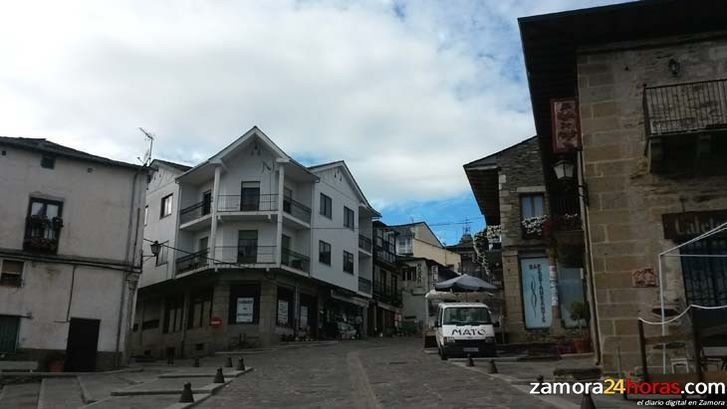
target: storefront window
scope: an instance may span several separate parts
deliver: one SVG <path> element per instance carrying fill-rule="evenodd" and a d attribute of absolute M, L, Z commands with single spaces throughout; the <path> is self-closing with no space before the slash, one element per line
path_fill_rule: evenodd
<path fill-rule="evenodd" d="M 259 320 L 259 307 L 260 287 L 256 284 L 249 284 L 245 285 L 232 285 L 230 288 L 229 311 L 229 318 L 228 322 L 231 324 L 257 324 Z"/>

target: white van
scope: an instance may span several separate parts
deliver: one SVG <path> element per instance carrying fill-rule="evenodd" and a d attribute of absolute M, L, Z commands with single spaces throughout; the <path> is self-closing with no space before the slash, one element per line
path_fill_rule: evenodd
<path fill-rule="evenodd" d="M 435 324 L 436 340 L 440 356 L 444 360 L 451 356 L 465 356 L 469 355 L 483 357 L 491 357 L 496 356 L 496 343 L 495 332 L 489 308 L 484 303 L 440 303 Z"/>

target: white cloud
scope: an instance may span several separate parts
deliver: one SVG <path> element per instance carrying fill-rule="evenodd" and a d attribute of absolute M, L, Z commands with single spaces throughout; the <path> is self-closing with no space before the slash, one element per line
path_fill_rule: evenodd
<path fill-rule="evenodd" d="M 157 134 L 156 156 L 193 163 L 209 156 L 255 124 L 259 126 L 290 154 L 311 159 L 346 159 L 370 198 L 381 204 L 454 197 L 468 189 L 461 165 L 530 136 L 533 131 L 515 17 L 583 6 L 578 0 L 506 2 L 397 2 L 403 18 L 394 12 L 394 2 L 342 2 L 269 0 L 264 2 L 206 1 L 165 1 L 149 2 L 75 1 L 6 3 L 0 11 L 0 113 L 0 135 L 44 137 L 101 155 L 132 161 L 144 151 L 144 140 L 136 128 L 141 125 Z"/>

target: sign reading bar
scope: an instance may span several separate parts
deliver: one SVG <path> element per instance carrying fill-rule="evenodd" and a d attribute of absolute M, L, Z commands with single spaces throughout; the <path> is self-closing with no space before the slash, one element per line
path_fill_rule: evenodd
<path fill-rule="evenodd" d="M 552 309 L 551 305 L 552 299 L 551 288 L 549 276 L 548 258 L 544 257 L 542 258 L 524 258 L 520 260 L 522 290 L 525 325 L 527 329 L 549 328 L 552 323 Z"/>
<path fill-rule="evenodd" d="M 717 210 L 713 211 L 691 212 L 664 214 L 662 216 L 664 234 L 664 238 L 679 242 L 686 241 L 705 233 L 727 222 L 727 210 Z"/>

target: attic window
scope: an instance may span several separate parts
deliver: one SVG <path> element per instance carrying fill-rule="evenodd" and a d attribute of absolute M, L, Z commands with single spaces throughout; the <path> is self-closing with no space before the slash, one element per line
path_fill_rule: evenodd
<path fill-rule="evenodd" d="M 55 163 L 55 157 L 47 155 L 43 155 L 41 161 L 41 167 L 43 168 L 50 169 L 54 169 Z"/>

